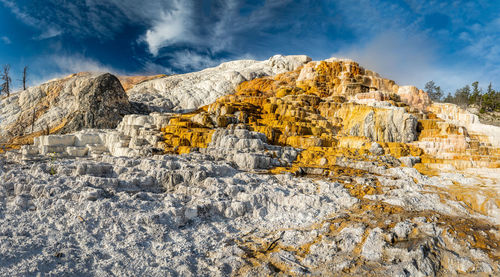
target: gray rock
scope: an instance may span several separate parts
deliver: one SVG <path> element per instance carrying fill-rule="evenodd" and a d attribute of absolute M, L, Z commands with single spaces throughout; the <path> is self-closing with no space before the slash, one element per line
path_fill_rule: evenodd
<path fill-rule="evenodd" d="M 76 96 L 77 110 L 69 115 L 68 122 L 59 132 L 66 133 L 80 130 L 84 128 L 101 128 L 99 129 L 115 128 L 121 121 L 124 115 L 132 113 L 132 108 L 128 100 L 128 97 L 123 88 L 118 78 L 108 73 L 106 73 L 91 80 Z"/>
<path fill-rule="evenodd" d="M 403 222 L 398 222 L 394 228 L 393 229 L 394 232 L 398 239 L 406 239 L 412 230 L 413 226 L 414 225 L 410 222 L 405 221 Z"/>
<path fill-rule="evenodd" d="M 375 142 L 373 142 L 369 150 L 373 155 L 383 155 L 385 152 L 382 146 L 379 144 Z"/>
<path fill-rule="evenodd" d="M 417 125 L 418 121 L 415 116 L 407 112 L 402 108 L 391 107 L 391 108 L 384 109 L 384 112 L 377 116 L 374 111 L 368 112 L 362 122 L 358 122 L 345 131 L 348 134 L 352 136 L 362 136 L 366 137 L 372 141 L 395 142 L 403 142 L 408 143 L 417 140 Z"/>
<path fill-rule="evenodd" d="M 413 167 L 416 164 L 421 162 L 421 158 L 419 157 L 410 156 L 400 157 L 399 159 L 403 164 L 409 167 Z"/>
<path fill-rule="evenodd" d="M 373 261 L 380 260 L 382 257 L 385 244 L 383 233 L 381 229 L 380 228 L 376 228 L 372 230 L 371 230 L 362 248 L 362 256 L 368 260 Z"/>

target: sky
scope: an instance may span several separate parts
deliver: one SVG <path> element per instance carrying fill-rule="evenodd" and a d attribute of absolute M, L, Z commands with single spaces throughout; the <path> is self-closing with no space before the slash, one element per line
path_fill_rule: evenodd
<path fill-rule="evenodd" d="M 0 65 L 10 64 L 14 86 L 19 87 L 22 67 L 29 66 L 29 84 L 34 85 L 50 79 L 81 71 L 105 71 L 123 75 L 174 74 L 196 71 L 234 59 L 251 59 L 264 60 L 276 54 L 304 54 L 318 60 L 336 57 L 353 59 L 364 67 L 375 71 L 401 85 L 414 85 L 422 89 L 426 82 L 432 80 L 448 92 L 478 80 L 483 88 L 491 82 L 494 88 L 500 88 L 500 1 L 429 1 L 417 0 L 393 1 L 371 0 L 255 0 L 249 1 L 227 0 L 138 0 L 0 0 Z"/>

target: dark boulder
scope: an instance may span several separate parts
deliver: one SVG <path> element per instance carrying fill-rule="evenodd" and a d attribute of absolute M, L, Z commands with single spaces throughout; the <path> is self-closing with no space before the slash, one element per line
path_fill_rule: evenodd
<path fill-rule="evenodd" d="M 93 128 L 106 129 L 115 128 L 120 122 L 124 115 L 133 113 L 134 111 L 122 86 L 117 77 L 109 73 L 106 73 L 98 76 L 89 82 L 90 83 L 77 93 L 75 100 L 78 108 L 68 118 L 67 124 L 58 132 L 62 133 L 66 133 L 87 128 Z"/>

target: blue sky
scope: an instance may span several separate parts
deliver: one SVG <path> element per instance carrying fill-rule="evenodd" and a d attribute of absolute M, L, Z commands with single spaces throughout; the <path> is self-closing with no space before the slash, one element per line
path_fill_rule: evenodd
<path fill-rule="evenodd" d="M 266 59 L 275 54 L 306 54 L 317 60 L 334 56 L 354 59 L 365 67 L 376 71 L 402 85 L 410 84 L 422 87 L 430 79 L 449 91 L 478 80 L 484 88 L 491 81 L 496 88 L 500 88 L 500 1 L 431 1 L 411 0 L 401 1 L 359 0 L 266 0 L 243 1 L 231 0 L 208 0 L 192 1 L 184 0 L 142 1 L 120 0 L 0 0 L 0 64 L 11 63 L 15 85 L 19 86 L 19 76 L 24 64 L 30 67 L 30 83 L 35 84 L 53 78 L 79 71 L 109 71 L 120 74 L 167 74 L 189 72 L 216 65 L 224 61 L 243 58 Z"/>

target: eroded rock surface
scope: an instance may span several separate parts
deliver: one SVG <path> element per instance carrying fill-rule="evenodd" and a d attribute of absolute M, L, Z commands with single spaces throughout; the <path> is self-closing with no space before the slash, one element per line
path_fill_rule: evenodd
<path fill-rule="evenodd" d="M 0 141 L 4 143 L 32 143 L 34 137 L 46 134 L 74 132 L 86 128 L 114 128 L 121 122 L 123 115 L 135 112 L 129 103 L 128 98 L 119 81 L 116 77 L 108 73 L 104 74 L 80 73 L 56 80 L 16 93 L 0 102 Z"/>
<path fill-rule="evenodd" d="M 230 157 L 193 153 L 179 156 L 165 155 L 137 159 L 102 156 L 94 158 L 46 158 L 18 163 L 15 154 L 0 157 L 0 229 L 0 275 L 19 276 L 39 272 L 45 274 L 108 275 L 165 274 L 203 276 L 237 275 L 256 276 L 282 273 L 302 276 L 323 274 L 430 275 L 466 273 L 473 274 L 495 274 L 499 272 L 498 255 L 498 230 L 485 215 L 471 214 L 466 206 L 448 197 L 441 200 L 438 191 L 431 188 L 434 184 L 446 182 L 446 178 L 425 176 L 410 168 L 381 169 L 382 176 L 361 170 L 356 174 L 340 174 L 328 179 L 250 173 L 236 169 Z M 369 192 L 363 197 L 359 190 Z"/>

